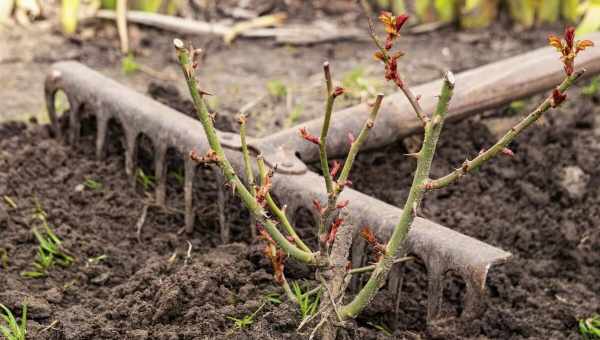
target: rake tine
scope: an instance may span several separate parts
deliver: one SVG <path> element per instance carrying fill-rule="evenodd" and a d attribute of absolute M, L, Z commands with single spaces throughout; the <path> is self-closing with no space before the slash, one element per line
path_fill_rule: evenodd
<path fill-rule="evenodd" d="M 155 173 L 156 186 L 155 190 L 156 198 L 156 203 L 160 206 L 164 206 L 166 201 L 166 194 L 167 172 L 166 156 L 167 154 L 167 144 L 161 143 L 156 146 L 156 155 L 154 163 Z"/>
<path fill-rule="evenodd" d="M 69 118 L 69 142 L 71 145 L 75 145 L 79 142 L 81 129 L 80 112 L 80 106 L 78 102 L 72 100 L 70 101 Z"/>
<path fill-rule="evenodd" d="M 213 167 L 213 171 L 215 175 L 216 179 L 217 187 L 217 196 L 218 218 L 220 233 L 221 243 L 225 244 L 229 243 L 230 239 L 230 230 L 229 226 L 226 221 L 225 210 L 225 203 L 226 199 L 225 190 L 225 178 L 220 168 L 218 167 Z"/>
<path fill-rule="evenodd" d="M 55 100 L 58 89 L 62 86 L 61 82 L 62 78 L 62 73 L 55 69 L 50 72 L 45 81 L 45 94 L 46 106 L 49 117 L 52 132 L 54 136 L 58 139 L 62 139 L 62 132 L 59 126 L 58 118 L 56 112 Z"/>
<path fill-rule="evenodd" d="M 464 300 L 464 308 L 461 317 L 466 320 L 470 320 L 482 314 L 484 307 L 485 296 L 484 292 L 486 287 L 477 287 L 473 284 L 474 280 L 470 279 L 465 281 L 466 285 Z"/>
<path fill-rule="evenodd" d="M 193 234 L 195 215 L 193 208 L 193 184 L 196 171 L 196 163 L 189 159 L 184 160 L 185 167 L 184 172 L 185 172 L 184 185 L 185 214 L 185 229 L 188 234 Z"/>
<path fill-rule="evenodd" d="M 108 120 L 102 117 L 97 117 L 97 125 L 96 148 L 96 160 L 100 160 L 104 159 L 106 148 L 105 150 L 106 144 L 106 138 L 108 131 Z"/>
<path fill-rule="evenodd" d="M 445 268 L 443 268 L 442 263 L 434 257 L 429 257 L 427 261 L 428 285 L 427 320 L 431 322 L 439 318 L 441 314 L 443 298 L 444 280 Z"/>
<path fill-rule="evenodd" d="M 126 174 L 129 178 L 131 184 L 135 187 L 136 181 L 135 171 L 136 169 L 137 149 L 136 140 L 136 134 L 129 131 L 124 126 L 125 130 L 125 141 L 126 145 L 125 154 L 125 170 Z"/>
<path fill-rule="evenodd" d="M 360 237 L 355 237 L 352 245 L 351 254 L 351 262 L 352 268 L 358 268 L 364 266 L 366 261 L 366 249 L 367 243 Z M 351 284 L 350 286 L 353 291 L 356 291 L 362 283 L 362 276 L 359 275 L 352 278 Z"/>

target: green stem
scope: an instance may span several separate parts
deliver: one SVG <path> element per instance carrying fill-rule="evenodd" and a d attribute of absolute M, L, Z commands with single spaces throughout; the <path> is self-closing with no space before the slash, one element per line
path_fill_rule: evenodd
<path fill-rule="evenodd" d="M 362 145 L 367 138 L 371 129 L 374 125 L 375 120 L 378 114 L 384 95 L 382 94 L 378 94 L 374 103 L 370 114 L 368 119 L 364 124 L 356 140 L 352 144 L 349 151 L 340 174 L 338 178 L 337 182 L 343 184 L 348 180 L 349 173 L 352 168 L 354 161 Z M 339 185 L 336 189 L 335 195 L 338 196 L 342 189 Z"/>
<path fill-rule="evenodd" d="M 250 158 L 250 154 L 247 143 L 246 134 L 246 116 L 241 113 L 239 117 L 240 129 L 240 136 L 242 147 L 242 151 L 244 163 L 244 167 L 245 175 L 248 187 L 250 190 L 253 197 L 256 198 L 256 194 L 255 181 L 251 163 Z M 257 236 L 256 232 L 256 228 L 255 224 L 256 220 L 253 216 L 251 216 L 250 227 L 251 231 L 251 235 L 253 239 Z"/>
<path fill-rule="evenodd" d="M 549 95 L 539 106 L 520 121 L 513 127 L 501 138 L 493 146 L 470 161 L 465 161 L 462 166 L 445 176 L 435 180 L 428 181 L 425 186 L 426 190 L 431 190 L 443 188 L 455 182 L 461 177 L 475 169 L 477 169 L 486 162 L 500 153 L 519 135 L 527 128 L 541 117 L 543 113 L 553 107 L 553 102 L 552 95 Z M 570 76 L 566 77 L 558 87 L 559 92 L 562 93 L 571 87 L 583 74 L 585 70 L 581 70 Z"/>
<path fill-rule="evenodd" d="M 293 239 L 296 245 L 306 252 L 311 252 L 310 248 L 304 243 L 296 232 L 294 228 L 289 221 L 284 211 L 277 206 L 272 197 L 268 192 L 266 197 L 267 203 L 271 211 L 283 225 L 287 232 Z M 267 173 L 266 168 L 263 157 L 260 154 L 257 158 L 257 162 L 259 171 L 259 176 L 261 180 L 261 185 L 264 185 L 263 181 Z"/>
<path fill-rule="evenodd" d="M 425 125 L 425 134 L 423 144 L 418 154 L 417 168 L 410 191 L 400 218 L 386 247 L 385 253 L 377 263 L 368 281 L 350 303 L 342 307 L 341 313 L 344 318 L 354 318 L 364 309 L 375 296 L 380 288 L 384 283 L 391 268 L 395 257 L 406 238 L 422 199 L 424 191 L 423 184 L 428 178 L 437 143 L 448 109 L 448 105 L 453 93 L 454 85 L 454 75 L 449 71 L 445 77 L 435 113 L 432 118 Z"/>
<path fill-rule="evenodd" d="M 324 76 L 326 81 L 327 98 L 324 119 L 321 131 L 319 147 L 320 155 L 320 159 L 323 175 L 325 181 L 328 194 L 332 194 L 333 188 L 332 177 L 330 173 L 326 148 L 327 146 L 327 138 L 334 102 L 336 97 L 333 92 L 333 86 L 329 63 L 326 61 L 323 65 Z"/>
<path fill-rule="evenodd" d="M 207 107 L 196 80 L 194 74 L 193 62 L 190 57 L 190 50 L 186 48 L 181 40 L 175 39 L 174 44 L 179 62 L 186 79 L 187 85 L 199 118 L 204 130 L 211 149 L 216 153 L 219 165 L 229 183 L 235 187 L 237 194 L 250 212 L 261 224 L 277 244 L 289 255 L 301 262 L 312 264 L 316 264 L 317 260 L 315 254 L 300 249 L 286 239 L 276 227 L 274 223 L 265 217 L 267 212 L 258 204 L 253 196 L 243 184 L 235 172 L 225 155 L 208 111 Z"/>
<path fill-rule="evenodd" d="M 319 221 L 319 238 L 320 250 L 325 249 L 324 240 L 320 236 L 328 232 L 327 227 L 330 226 L 337 214 L 335 214 L 337 201 L 347 181 L 355 159 L 362 145 L 367 138 L 371 129 L 372 129 L 380 108 L 384 95 L 382 94 L 378 94 L 374 103 L 368 119 L 364 123 L 356 140 L 352 143 L 336 184 L 332 191 L 328 196 L 328 203 L 326 208 Z"/>

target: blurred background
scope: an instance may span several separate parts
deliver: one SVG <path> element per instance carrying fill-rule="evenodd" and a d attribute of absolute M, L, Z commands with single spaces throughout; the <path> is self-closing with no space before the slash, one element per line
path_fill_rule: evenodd
<path fill-rule="evenodd" d="M 408 79 L 416 84 L 437 78 L 444 69 L 459 71 L 545 45 L 548 33 L 560 33 L 566 25 L 576 25 L 578 37 L 600 28 L 600 0 L 332 0 L 326 1 L 268 0 L 0 0 L 0 72 L 5 83 L 0 93 L 0 102 L 5 103 L 0 114 L 0 120 L 12 119 L 45 121 L 42 89 L 45 72 L 52 62 L 68 59 L 78 60 L 125 84 L 171 104 L 183 88 L 170 43 L 174 37 L 183 37 L 204 49 L 204 66 L 201 71 L 210 91 L 218 95 L 211 98 L 211 107 L 221 114 L 221 129 L 236 129 L 230 118 L 241 110 L 260 112 L 252 122 L 252 132 L 257 135 L 315 117 L 321 112 L 320 64 L 325 60 L 332 61 L 336 78 L 351 91 L 340 107 L 356 104 L 379 91 L 394 91 L 382 80 L 381 69 L 371 58 L 373 49 L 366 33 L 367 24 L 363 8 L 373 17 L 383 10 L 396 13 L 407 12 L 411 15 L 401 46 L 408 55 L 400 61 Z M 191 108 L 181 104 L 177 109 L 191 112 Z"/>

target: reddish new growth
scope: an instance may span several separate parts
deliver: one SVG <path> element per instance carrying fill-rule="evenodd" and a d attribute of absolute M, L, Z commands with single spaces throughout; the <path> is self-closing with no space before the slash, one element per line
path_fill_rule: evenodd
<path fill-rule="evenodd" d="M 336 87 L 333 92 L 332 95 L 334 98 L 339 96 L 343 94 L 344 94 L 345 90 L 344 88 L 340 87 Z"/>
<path fill-rule="evenodd" d="M 263 240 L 267 241 L 264 251 L 265 255 L 270 259 L 274 273 L 274 276 L 277 283 L 282 284 L 284 281 L 284 266 L 285 254 L 282 250 L 278 250 L 275 242 L 268 233 L 261 225 L 257 223 L 257 228 Z"/>
<path fill-rule="evenodd" d="M 385 245 L 384 245 L 378 241 L 376 237 L 372 231 L 369 227 L 363 227 L 360 232 L 360 235 L 373 249 L 378 258 L 384 254 L 385 254 Z"/>
<path fill-rule="evenodd" d="M 562 55 L 561 59 L 564 65 L 565 73 L 569 76 L 573 74 L 574 70 L 574 61 L 577 54 L 585 49 L 594 45 L 592 41 L 588 40 L 583 40 L 575 41 L 575 27 L 567 27 L 565 30 L 563 39 L 555 35 L 550 35 L 548 38 L 549 44 L 557 49 Z"/>
<path fill-rule="evenodd" d="M 326 209 L 321 204 L 319 200 L 315 199 L 313 201 L 313 205 L 315 209 L 316 209 L 320 216 L 324 214 Z"/>
<path fill-rule="evenodd" d="M 350 131 L 347 136 L 349 145 L 351 147 L 355 140 L 355 137 L 354 136 Z"/>
<path fill-rule="evenodd" d="M 561 103 L 565 101 L 567 97 L 567 94 L 565 93 L 561 93 L 559 89 L 557 88 L 555 88 L 552 93 L 552 101 L 551 106 L 554 108 L 558 107 Z"/>
<path fill-rule="evenodd" d="M 341 164 L 339 161 L 335 160 L 330 170 L 330 174 L 333 179 L 337 174 L 341 168 Z"/>
<path fill-rule="evenodd" d="M 409 16 L 404 14 L 398 16 L 394 16 L 391 12 L 384 11 L 380 13 L 379 19 L 384 25 L 387 35 L 385 46 L 385 49 L 389 51 L 392 48 L 394 40 L 400 35 L 400 30 L 407 20 L 408 20 Z"/>
<path fill-rule="evenodd" d="M 385 79 L 393 81 L 398 87 L 402 88 L 404 85 L 401 78 L 398 73 L 397 64 L 397 60 L 405 54 L 402 52 L 397 52 L 390 55 L 389 52 L 392 49 L 395 39 L 400 36 L 400 30 L 410 16 L 404 14 L 397 16 L 395 16 L 388 12 L 382 12 L 378 19 L 384 24 L 387 36 L 384 48 L 374 54 L 375 59 L 382 61 L 385 65 Z"/>
<path fill-rule="evenodd" d="M 303 127 L 299 129 L 300 135 L 306 140 L 314 144 L 319 145 L 320 145 L 320 141 L 318 137 L 309 133 L 305 127 Z"/>
<path fill-rule="evenodd" d="M 256 187 L 256 200 L 258 204 L 264 207 L 265 203 L 266 203 L 266 199 L 272 185 L 272 183 L 271 178 L 273 174 L 271 170 L 264 176 L 263 183 L 261 186 Z"/>
<path fill-rule="evenodd" d="M 327 246 L 331 245 L 335 239 L 338 230 L 342 224 L 344 219 L 340 218 L 336 218 L 332 224 L 328 235 L 327 236 L 326 242 Z"/>

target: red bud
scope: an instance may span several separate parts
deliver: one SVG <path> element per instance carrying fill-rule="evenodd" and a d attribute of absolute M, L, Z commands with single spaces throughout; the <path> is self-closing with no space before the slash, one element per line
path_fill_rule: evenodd
<path fill-rule="evenodd" d="M 553 90 L 552 97 L 552 105 L 550 105 L 554 108 L 557 107 L 565 101 L 567 97 L 567 95 L 560 92 L 558 88 L 556 88 Z"/>
<path fill-rule="evenodd" d="M 330 168 L 330 173 L 331 177 L 335 177 L 341 168 L 341 163 L 338 161 L 336 159 L 333 163 L 331 170 Z"/>
<path fill-rule="evenodd" d="M 565 30 L 564 37 L 567 47 L 571 50 L 573 49 L 574 43 L 575 32 L 575 28 L 571 26 L 567 26 Z"/>
<path fill-rule="evenodd" d="M 332 94 L 334 98 L 339 96 L 343 94 L 344 94 L 345 90 L 344 88 L 340 87 L 336 87 L 333 92 Z"/>

